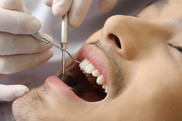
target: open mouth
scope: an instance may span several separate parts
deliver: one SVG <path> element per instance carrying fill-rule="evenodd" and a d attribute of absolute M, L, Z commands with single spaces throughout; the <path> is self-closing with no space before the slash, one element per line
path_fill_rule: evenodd
<path fill-rule="evenodd" d="M 75 93 L 75 94 L 81 98 L 86 101 L 92 102 L 99 101 L 103 100 L 106 96 L 108 92 L 108 80 L 111 80 L 110 77 L 111 76 L 109 62 L 102 50 L 100 49 L 99 48 L 97 45 L 92 44 L 90 45 L 85 46 L 80 50 L 78 60 L 82 60 L 82 62 L 80 64 L 73 62 L 69 64 L 67 69 L 66 70 L 66 75 L 64 79 L 64 83 L 68 85 Z M 62 74 L 58 77 L 61 79 Z"/>
<path fill-rule="evenodd" d="M 67 69 L 67 71 L 66 75 L 64 79 L 64 83 L 68 85 L 75 93 L 78 96 L 84 100 L 91 102 L 99 101 L 105 98 L 107 94 L 108 90 L 108 87 L 105 80 L 103 76 L 99 71 L 89 60 L 85 59 L 79 64 L 75 63 L 71 65 L 71 67 Z M 58 77 L 61 78 L 61 75 Z"/>

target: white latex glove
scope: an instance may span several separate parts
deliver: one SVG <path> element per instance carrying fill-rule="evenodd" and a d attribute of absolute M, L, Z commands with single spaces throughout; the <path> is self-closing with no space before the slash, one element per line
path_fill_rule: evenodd
<path fill-rule="evenodd" d="M 4 85 L 0 84 L 0 101 L 11 101 L 15 99 L 16 99 L 16 98 L 21 96 L 28 92 L 29 90 L 26 86 L 22 85 Z"/>
<path fill-rule="evenodd" d="M 80 25 L 83 21 L 89 9 L 91 4 L 92 4 L 92 0 L 44 0 L 44 1 L 48 6 L 52 6 L 52 10 L 54 15 L 58 17 L 65 15 L 69 10 L 69 23 L 71 26 L 76 27 Z M 102 13 L 106 13 L 110 11 L 114 6 L 116 4 L 117 0 L 99 0 L 99 8 Z"/>
<path fill-rule="evenodd" d="M 5 74 L 10 74 L 28 69 L 29 69 L 47 61 L 53 54 L 52 50 L 50 50 L 51 46 L 43 43 L 29 36 L 29 34 L 33 34 L 40 30 L 41 24 L 39 20 L 29 14 L 27 9 L 23 6 L 22 0 L 0 0 L 0 77 L 4 75 Z M 22 85 L 14 85 L 10 86 L 0 85 L 0 100 L 6 101 L 10 101 L 20 96 L 28 91 L 28 88 Z"/>

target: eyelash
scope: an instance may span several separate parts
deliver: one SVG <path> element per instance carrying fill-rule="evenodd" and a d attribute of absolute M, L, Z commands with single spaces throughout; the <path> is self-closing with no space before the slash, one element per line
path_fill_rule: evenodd
<path fill-rule="evenodd" d="M 180 52 L 182 52 L 182 47 L 174 47 Z"/>
<path fill-rule="evenodd" d="M 171 46 L 171 47 L 176 49 L 180 52 L 182 53 L 182 47 L 177 46 L 170 44 L 168 45 Z"/>
<path fill-rule="evenodd" d="M 182 53 L 182 47 L 176 46 L 170 44 L 170 46 L 176 49 L 180 52 Z"/>

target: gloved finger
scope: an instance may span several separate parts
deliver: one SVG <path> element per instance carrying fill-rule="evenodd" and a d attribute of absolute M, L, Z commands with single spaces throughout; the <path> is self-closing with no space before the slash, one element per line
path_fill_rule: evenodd
<path fill-rule="evenodd" d="M 69 12 L 69 24 L 74 27 L 80 26 L 80 25 L 83 21 L 92 3 L 92 0 L 73 0 L 72 7 L 71 5 L 71 10 Z"/>
<path fill-rule="evenodd" d="M 23 12 L 29 14 L 30 14 L 29 10 L 25 7 L 22 1 L 23 0 L 1 0 L 0 3 L 0 8 L 2 8 L 14 11 L 18 11 Z"/>
<path fill-rule="evenodd" d="M 20 12 L 7 10 L 5 9 L 0 8 L 0 16 L 4 16 L 2 17 L 0 17 L 0 31 L 16 34 L 33 34 L 40 30 L 41 25 L 40 21 L 36 18 L 28 14 Z"/>
<path fill-rule="evenodd" d="M 11 101 L 17 98 L 18 97 L 22 96 L 23 95 L 29 91 L 29 90 L 26 86 L 22 85 L 4 85 L 0 84 L 0 93 L 1 91 L 0 96 L 0 101 Z"/>
<path fill-rule="evenodd" d="M 24 5 L 23 8 L 24 13 L 31 14 L 29 10 L 30 9 L 27 9 Z"/>
<path fill-rule="evenodd" d="M 71 7 L 73 0 L 54 0 L 52 8 L 53 14 L 58 17 L 65 15 L 69 10 Z"/>
<path fill-rule="evenodd" d="M 53 3 L 53 0 L 43 0 L 46 5 L 51 7 Z"/>
<path fill-rule="evenodd" d="M 10 74 L 26 70 L 34 67 L 46 62 L 47 61 L 52 57 L 53 53 L 53 52 L 50 48 L 50 50 L 44 52 L 32 54 L 20 55 L 3 56 L 0 56 L 0 73 L 3 74 Z"/>
<path fill-rule="evenodd" d="M 22 0 L 0 0 L 0 7 L 6 9 L 18 11 L 24 12 L 23 5 L 23 4 Z"/>
<path fill-rule="evenodd" d="M 117 2 L 117 0 L 99 0 L 99 8 L 102 13 L 106 13 L 110 11 L 115 5 Z"/>
<path fill-rule="evenodd" d="M 30 36 L 24 35 L 18 35 L 7 33 L 0 32 L 0 54 L 1 56 L 4 55 L 22 54 L 36 53 L 45 51 L 51 48 L 52 46 L 53 45 L 47 44 L 46 44 Z M 53 41 L 52 38 L 47 35 L 44 34 L 49 41 Z"/>

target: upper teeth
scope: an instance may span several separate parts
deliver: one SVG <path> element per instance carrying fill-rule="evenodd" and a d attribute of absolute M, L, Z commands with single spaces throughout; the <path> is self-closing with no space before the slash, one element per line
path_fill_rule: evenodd
<path fill-rule="evenodd" d="M 105 89 L 105 93 L 109 92 L 108 91 L 108 85 L 107 87 L 106 82 L 103 77 L 103 76 L 95 67 L 95 66 L 86 59 L 85 59 L 80 63 L 79 67 L 80 65 L 80 69 L 85 71 L 86 73 L 91 74 L 93 75 L 91 76 L 97 77 L 96 82 L 97 84 L 102 85 L 102 88 Z"/>

